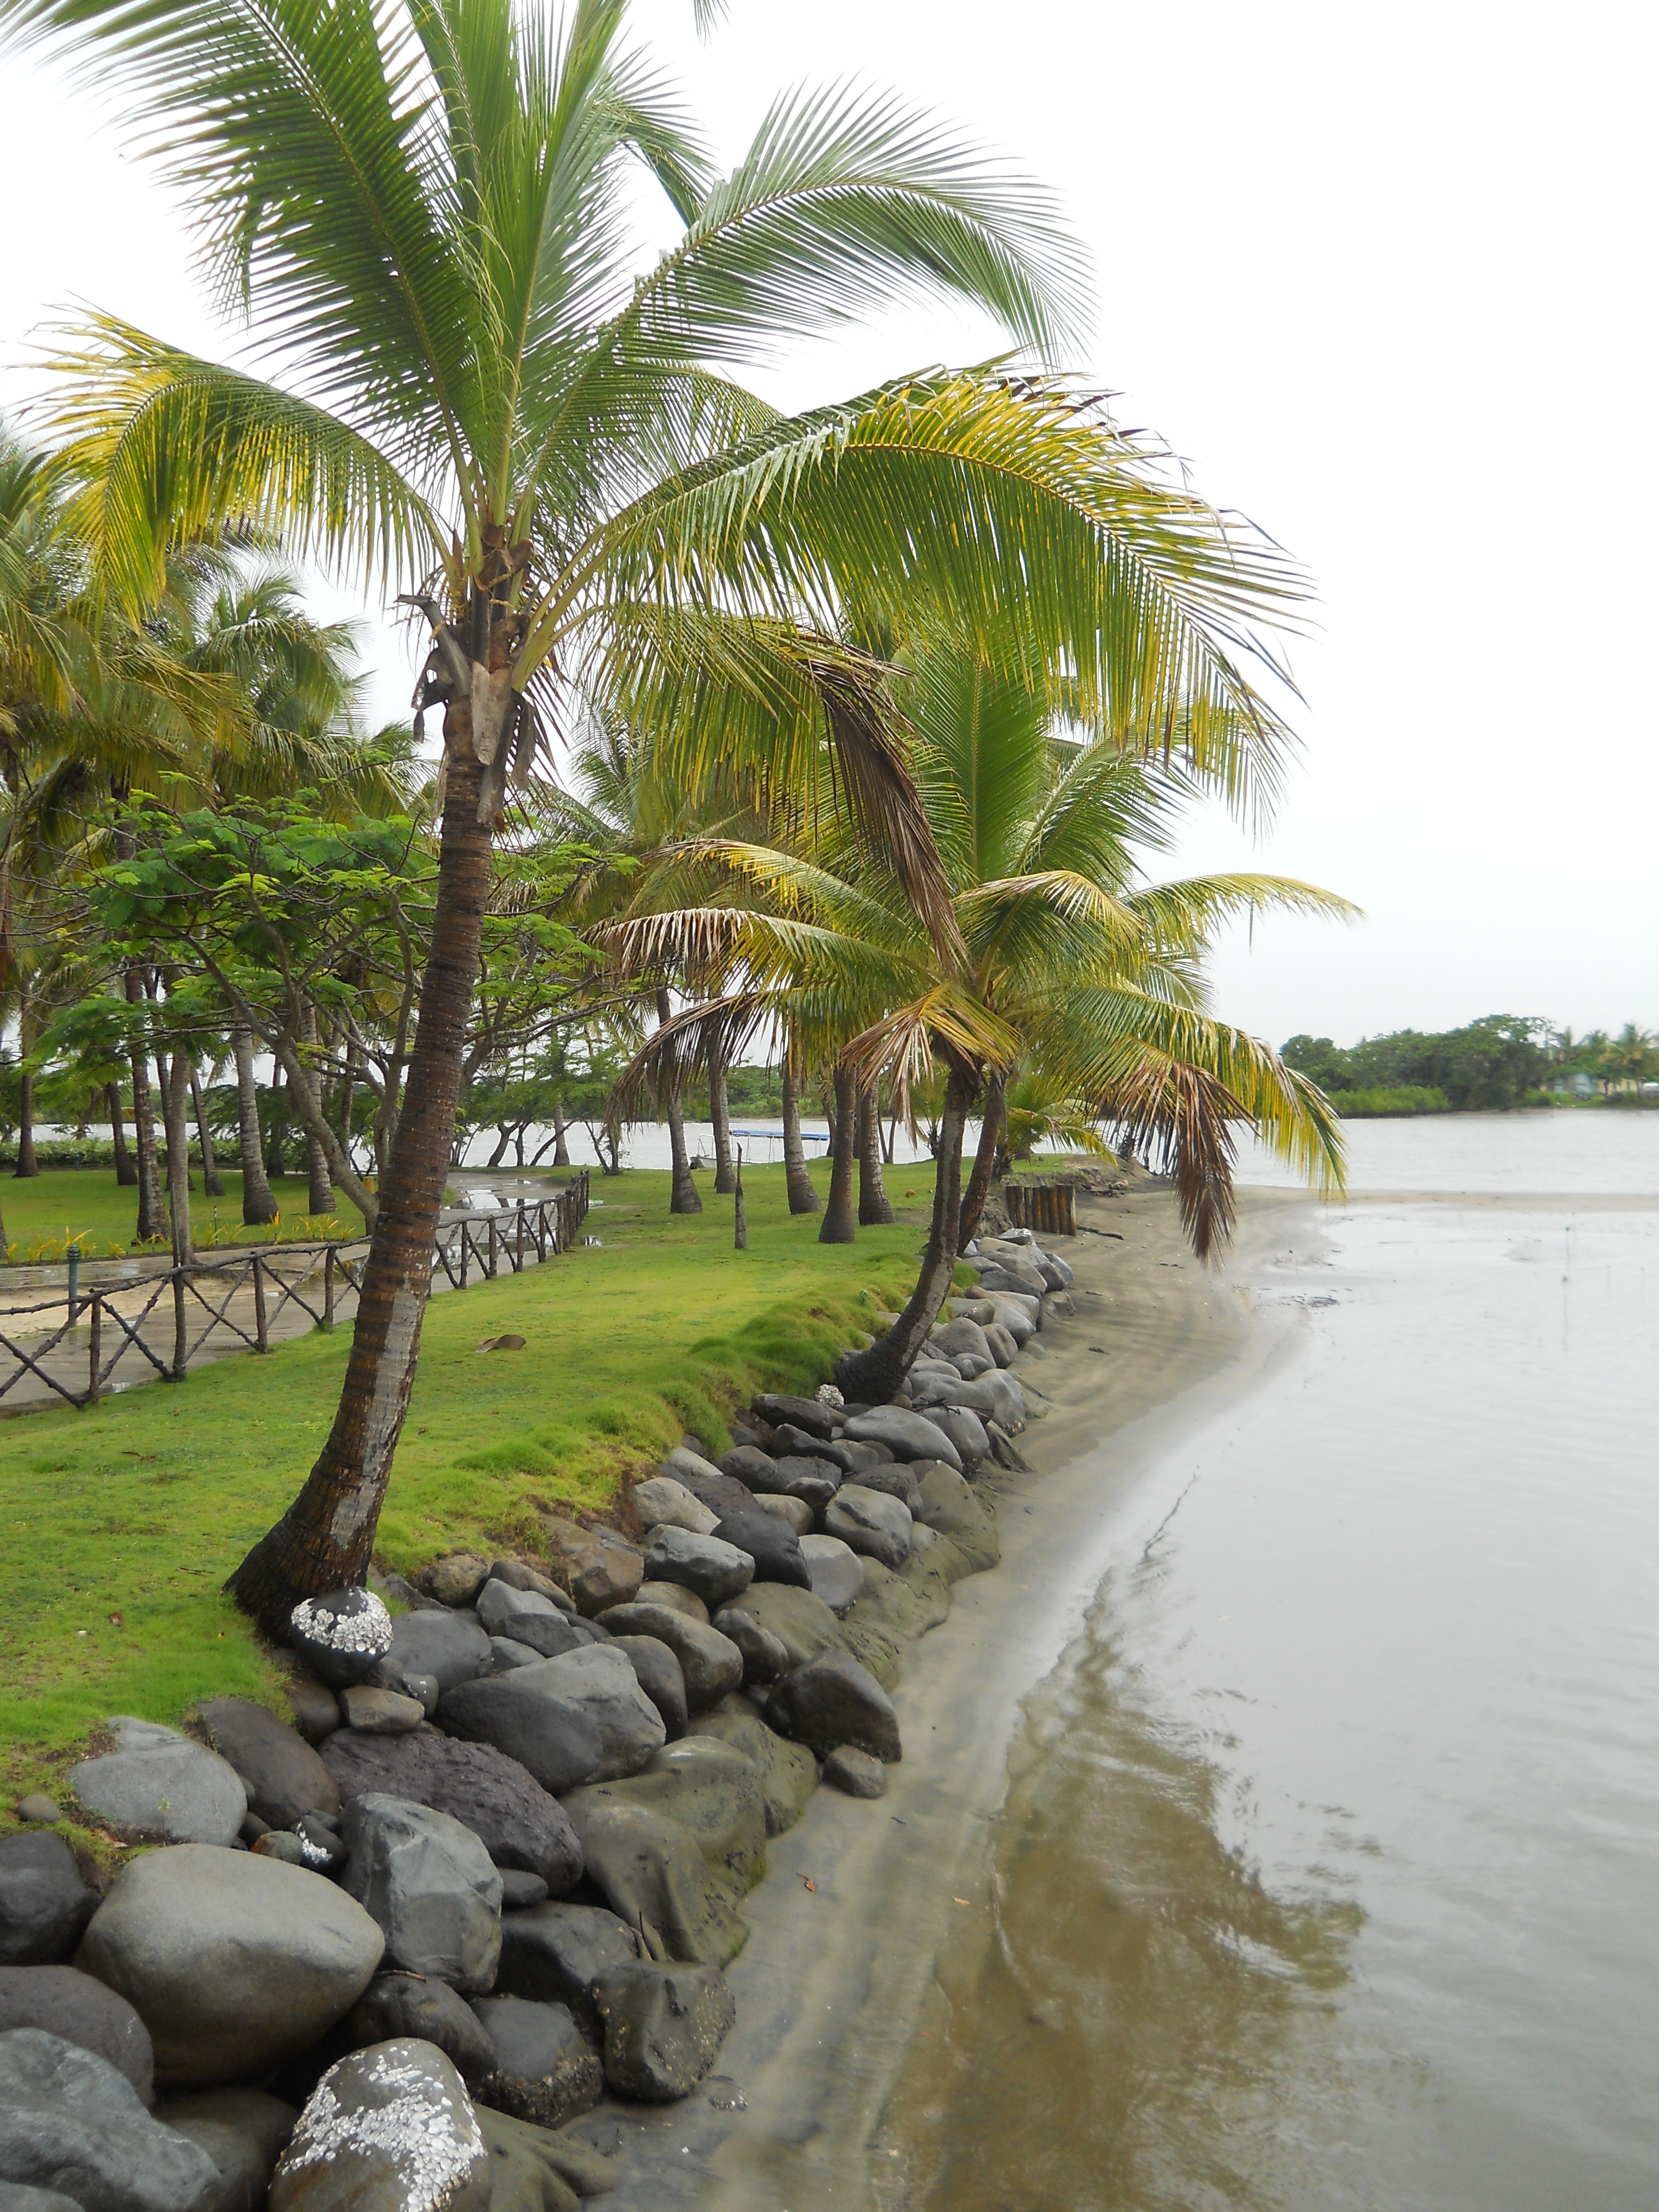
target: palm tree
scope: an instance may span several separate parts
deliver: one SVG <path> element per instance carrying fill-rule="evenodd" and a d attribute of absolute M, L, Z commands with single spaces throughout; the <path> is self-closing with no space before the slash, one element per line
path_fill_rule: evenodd
<path fill-rule="evenodd" d="M 916 1291 L 887 1338 L 843 1363 L 836 1379 L 855 1398 L 889 1395 L 936 1321 L 962 1244 L 972 1235 L 1003 1132 L 1006 1081 L 1022 1064 L 1040 1072 L 1060 1095 L 1122 1120 L 1141 1146 L 1167 1153 L 1188 1231 L 1200 1257 L 1211 1257 L 1231 1226 L 1230 1121 L 1246 1119 L 1283 1155 L 1329 1181 L 1340 1178 L 1340 1125 L 1320 1093 L 1263 1045 L 1205 1012 L 1200 962 L 1215 926 L 1231 914 L 1273 906 L 1324 915 L 1351 915 L 1346 903 L 1306 884 L 1251 873 L 1149 886 L 1138 882 L 1136 852 L 1168 842 L 1168 818 L 1192 781 L 1127 756 L 1110 736 L 1080 744 L 1057 738 L 1053 702 L 1027 672 L 1000 672 L 957 650 L 919 654 L 907 697 L 916 735 L 915 771 L 952 894 L 956 949 L 944 953 L 891 873 L 875 867 L 834 824 L 787 848 L 712 838 L 669 855 L 677 870 L 704 869 L 703 902 L 611 927 L 609 939 L 622 961 L 680 960 L 723 995 L 682 1017 L 638 1056 L 623 1085 L 637 1085 L 672 1053 L 690 1066 L 710 1024 L 784 1022 L 837 1073 L 838 1103 L 880 1076 L 903 1090 L 936 1064 L 945 1076 L 933 1216 Z M 963 1129 L 982 1098 L 982 1140 L 966 1201 L 959 1184 Z M 849 1180 L 825 1212 L 842 1237 L 853 1234 Z M 1205 772 L 1224 781 L 1235 770 L 1213 757 Z"/>
<path fill-rule="evenodd" d="M 1040 197 L 890 101 L 799 96 L 777 103 L 734 173 L 715 176 L 663 88 L 622 42 L 626 0 L 579 0 L 556 27 L 501 0 L 349 0 L 319 11 L 306 0 L 0 0 L 12 45 L 54 44 L 105 88 L 114 80 L 198 215 L 207 265 L 227 300 L 249 303 L 277 377 L 224 368 L 107 317 L 65 352 L 58 431 L 91 489 L 80 509 L 100 561 L 140 606 L 156 594 L 170 547 L 234 529 L 275 535 L 363 579 L 395 579 L 430 627 L 419 706 L 444 710 L 441 880 L 414 1063 L 386 1182 L 337 1422 L 301 1496 L 232 1580 L 240 1601 L 273 1624 L 301 1596 L 362 1577 L 411 1383 L 454 1115 L 490 864 L 507 782 L 581 687 L 610 698 L 672 759 L 726 758 L 773 788 L 802 787 L 827 744 L 839 769 L 839 801 L 937 928 L 950 931 L 949 904 L 872 668 L 833 636 L 842 597 L 872 576 L 895 605 L 932 593 L 978 635 L 1007 629 L 1007 549 L 1024 544 L 1018 626 L 1036 651 L 1070 657 L 1084 691 L 1105 690 L 1096 641 L 1136 619 L 1150 650 L 1112 704 L 1123 728 L 1236 712 L 1255 697 L 1221 632 L 1298 588 L 1271 548 L 1242 545 L 1197 503 L 1109 465 L 1069 392 L 1003 378 L 913 378 L 842 407 L 781 419 L 730 379 L 773 345 L 915 292 L 972 301 L 1035 354 L 1052 360 L 1075 324 L 1077 256 Z M 629 180 L 642 165 L 685 222 L 684 235 L 637 283 L 629 255 Z"/>

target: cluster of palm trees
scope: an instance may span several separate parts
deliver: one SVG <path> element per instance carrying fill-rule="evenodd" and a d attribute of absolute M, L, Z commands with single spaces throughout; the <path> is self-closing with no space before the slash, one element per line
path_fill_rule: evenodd
<path fill-rule="evenodd" d="M 0 38 L 52 46 L 125 106 L 195 219 L 205 276 L 249 320 L 252 351 L 232 368 L 106 317 L 64 342 L 50 446 L 67 526 L 122 636 L 149 637 L 185 549 L 275 544 L 405 604 L 423 628 L 415 731 L 441 717 L 435 902 L 416 1034 L 337 1419 L 304 1490 L 231 1580 L 244 1606 L 277 1624 L 299 1597 L 362 1578 L 412 1380 L 493 886 L 536 804 L 584 816 L 599 856 L 573 890 L 584 926 L 620 980 L 654 977 L 660 1022 L 626 1080 L 673 1095 L 691 1065 L 717 1073 L 744 1037 L 781 1044 L 789 1079 L 827 1075 L 839 1109 L 828 1234 L 844 1235 L 859 1127 L 928 1079 L 943 1084 L 935 1215 L 917 1291 L 896 1328 L 844 1375 L 866 1393 L 897 1378 L 933 1318 L 1003 1134 L 1010 1084 L 1043 1086 L 1021 1113 L 1112 1115 L 1170 1156 L 1200 1249 L 1225 1231 L 1231 1124 L 1241 1117 L 1328 1175 L 1340 1155 L 1318 1093 L 1206 1010 L 1199 963 L 1212 927 L 1241 906 L 1335 904 L 1311 888 L 1243 877 L 1146 887 L 1133 861 L 1198 789 L 1249 810 L 1269 800 L 1287 743 L 1267 634 L 1294 615 L 1303 580 L 1270 541 L 1206 505 L 1060 368 L 1079 343 L 1081 258 L 1042 195 L 896 102 L 846 93 L 781 98 L 736 167 L 721 173 L 628 33 L 626 0 L 572 0 L 567 12 L 482 0 L 0 0 Z M 927 370 L 805 413 L 779 413 L 739 379 L 784 346 L 914 298 L 963 301 L 998 323 L 1027 369 Z M 633 217 L 641 174 L 662 191 L 682 234 L 641 271 Z M 975 1110 L 985 1132 L 963 1194 L 963 1133 Z"/>

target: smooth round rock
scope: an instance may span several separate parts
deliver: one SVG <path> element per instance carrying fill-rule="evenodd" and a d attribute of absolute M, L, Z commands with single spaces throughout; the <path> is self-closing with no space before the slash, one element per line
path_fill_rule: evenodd
<path fill-rule="evenodd" d="M 141 1856 L 123 1869 L 87 1930 L 76 1963 L 131 2002 L 151 2033 L 158 2084 L 179 2088 L 219 2086 L 269 2072 L 309 2046 L 355 2003 L 381 1960 L 383 1932 L 363 1908 L 323 1876 L 249 1853 L 185 1845 Z"/>
<path fill-rule="evenodd" d="M 629 1495 L 641 1525 L 648 1530 L 662 1524 L 672 1525 L 694 1534 L 707 1534 L 714 1533 L 719 1516 L 702 1503 L 677 1477 L 660 1474 L 636 1485 Z"/>
<path fill-rule="evenodd" d="M 500 1949 L 501 1878 L 478 1837 L 461 1822 L 429 1808 L 384 1795 L 365 1794 L 352 1799 L 343 1817 L 343 1834 L 348 1854 L 341 1885 L 377 1923 L 386 1936 L 383 1965 L 447 1982 L 466 1995 L 479 1993 L 491 1986 Z"/>
<path fill-rule="evenodd" d="M 653 1529 L 644 1553 L 647 1579 L 672 1582 L 693 1591 L 712 1612 L 740 1594 L 755 1577 L 755 1562 L 748 1553 L 714 1536 L 698 1534 L 672 1525 L 662 1524 Z"/>
<path fill-rule="evenodd" d="M 802 1554 L 808 1569 L 811 1592 L 837 1614 L 843 1614 L 856 1601 L 864 1584 L 863 1560 L 841 1536 L 831 1534 L 805 1536 L 800 1540 Z"/>
<path fill-rule="evenodd" d="M 72 1852 L 63 1838 L 56 1833 L 19 1833 L 0 1840 L 0 1967 L 28 1966 L 56 1963 L 68 1958 L 98 1905 L 98 1895 L 82 1881 Z"/>
<path fill-rule="evenodd" d="M 434 2044 L 453 2063 L 471 2090 L 494 2069 L 493 2048 L 468 2002 L 446 1982 L 401 1971 L 378 1974 L 337 2030 L 356 2050 L 407 2037 Z"/>
<path fill-rule="evenodd" d="M 693 1620 L 707 1625 L 711 1618 L 709 1608 L 696 1593 L 676 1581 L 642 1581 L 630 1604 L 649 1604 L 665 1607 Z"/>
<path fill-rule="evenodd" d="M 392 1620 L 381 1600 L 365 1589 L 343 1589 L 301 1601 L 289 1614 L 289 1640 L 317 1676 L 336 1690 L 364 1680 L 392 1646 Z"/>
<path fill-rule="evenodd" d="M 781 1639 L 762 1626 L 751 1613 L 740 1607 L 726 1607 L 715 1618 L 714 1628 L 736 1645 L 743 1656 L 744 1685 L 769 1686 L 787 1671 L 790 1658 Z"/>
<path fill-rule="evenodd" d="M 70 1770 L 69 1781 L 82 1807 L 112 1826 L 137 1836 L 185 1844 L 226 1845 L 236 1838 L 248 1808 L 246 1786 L 228 1761 L 176 1730 L 123 1717 L 111 1720 L 120 1746 L 116 1752 L 77 1764 Z"/>
<path fill-rule="evenodd" d="M 127 2078 L 101 2057 L 49 2033 L 21 2027 L 0 2034 L 0 2177 L 20 2185 L 68 2194 L 79 2212 L 215 2212 L 219 2177 L 212 2160 L 198 2146 L 151 2118 Z"/>
<path fill-rule="evenodd" d="M 219 2177 L 219 2191 L 212 2212 L 259 2212 L 266 2202 L 270 2179 L 276 2160 L 291 2137 L 299 2116 L 295 2108 L 276 2097 L 248 2087 L 201 2091 L 168 2101 L 156 2112 L 156 2119 L 199 2147 L 212 2160 Z"/>
<path fill-rule="evenodd" d="M 569 1888 L 583 1871 L 580 1846 L 563 1808 L 518 1762 L 488 1744 L 454 1741 L 433 1731 L 392 1738 L 343 1735 L 327 1747 L 327 1760 L 346 1800 L 371 1792 L 430 1806 L 459 1820 L 478 1836 L 498 1868 L 520 1869 L 541 1878 L 556 1895 Z"/>
<path fill-rule="evenodd" d="M 393 1622 L 392 1643 L 386 1658 L 403 1675 L 429 1677 L 436 1680 L 441 1695 L 470 1680 L 487 1676 L 490 1667 L 489 1639 L 475 1613 L 420 1613 L 400 1616 Z"/>
<path fill-rule="evenodd" d="M 390 1691 L 365 1685 L 353 1685 L 340 1692 L 339 1698 L 347 1729 L 363 1733 L 386 1735 L 409 1734 L 421 1726 L 427 1717 L 423 1702 Z"/>
<path fill-rule="evenodd" d="M 311 1811 L 338 1814 L 338 1791 L 318 1753 L 301 1734 L 261 1705 L 238 1698 L 204 1699 L 197 1707 L 215 1749 L 238 1772 L 246 1788 L 248 1809 L 273 1827 L 287 1827 Z"/>
<path fill-rule="evenodd" d="M 824 1754 L 843 1745 L 850 1744 L 889 1764 L 902 1758 L 897 1717 L 891 1703 L 872 1675 L 845 1650 L 826 1650 L 779 1683 L 771 1692 L 765 1709 L 766 1720 L 780 1732 Z"/>
<path fill-rule="evenodd" d="M 753 1562 L 752 1579 L 791 1583 L 799 1587 L 810 1587 L 810 1578 L 794 1529 L 774 1515 L 758 1510 L 758 1500 L 756 1510 L 721 1520 L 717 1532 L 720 1539 L 746 1554 Z"/>
<path fill-rule="evenodd" d="M 639 1771 L 665 1741 L 664 1724 L 625 1656 L 611 1649 L 608 1639 L 487 1681 L 464 1685 L 440 1704 L 440 1724 L 452 1734 L 494 1744 L 518 1759 L 555 1795 L 586 1781 L 611 1779 Z"/>
<path fill-rule="evenodd" d="M 657 1636 L 619 1635 L 612 1639 L 614 1648 L 622 1651 L 634 1669 L 640 1686 L 660 1713 L 669 1741 L 684 1735 L 689 1715 L 684 1671 L 674 1651 Z"/>
<path fill-rule="evenodd" d="M 908 1507 L 898 1498 L 856 1485 L 846 1484 L 825 1513 L 825 1536 L 839 1538 L 860 1556 L 873 1558 L 896 1572 L 910 1557 L 912 1516 Z"/>
<path fill-rule="evenodd" d="M 464 2081 L 451 2060 L 433 2044 L 412 2039 L 395 2039 L 355 2053 L 331 2066 L 307 2101 L 273 2179 L 268 2212 L 489 2212 L 493 2188 L 488 2150 Z"/>
<path fill-rule="evenodd" d="M 799 1537 L 810 1533 L 815 1527 L 817 1516 L 814 1508 L 807 1500 L 780 1492 L 757 1496 L 754 1500 L 755 1510 L 780 1520 Z"/>
<path fill-rule="evenodd" d="M 851 1418 L 846 1425 L 846 1434 L 854 1440 L 884 1443 L 900 1460 L 940 1459 L 953 1466 L 960 1466 L 960 1454 L 938 1425 L 922 1414 L 896 1407 L 880 1407 Z"/>
<path fill-rule="evenodd" d="M 154 2057 L 150 2035 L 131 2003 L 89 1974 L 64 1965 L 0 1969 L 0 2033 L 30 2027 L 93 2052 L 118 2070 L 131 2083 L 145 2107 L 154 2103 Z"/>
<path fill-rule="evenodd" d="M 711 1626 L 663 1605 L 636 1603 L 612 1610 L 613 1634 L 618 1638 L 641 1637 L 655 1638 L 668 1647 L 680 1664 L 688 1712 L 702 1711 L 741 1683 L 744 1661 L 738 1649 Z M 635 1771 L 647 1762 L 641 1760 L 628 1771 Z M 595 1775 L 593 1780 L 613 1778 Z"/>
<path fill-rule="evenodd" d="M 31 1793 L 19 1801 L 15 1809 L 18 1820 L 33 1823 L 54 1823 L 63 1817 L 60 1809 L 54 1801 L 40 1793 Z"/>
<path fill-rule="evenodd" d="M 883 1796 L 885 1790 L 885 1770 L 880 1759 L 850 1745 L 842 1745 L 830 1753 L 823 1763 L 823 1778 L 825 1783 L 855 1798 L 871 1800 Z"/>

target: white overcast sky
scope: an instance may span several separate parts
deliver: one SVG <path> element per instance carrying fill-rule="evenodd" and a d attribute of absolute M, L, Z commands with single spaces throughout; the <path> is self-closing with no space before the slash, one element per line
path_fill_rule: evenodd
<path fill-rule="evenodd" d="M 738 0 L 707 45 L 691 36 L 690 0 L 638 0 L 635 32 L 681 77 L 724 157 L 736 158 L 775 88 L 850 76 L 936 109 L 1051 185 L 1091 257 L 1100 310 L 1085 372 L 1119 393 L 1121 418 L 1162 433 L 1210 498 L 1247 512 L 1307 563 L 1319 587 L 1318 633 L 1294 647 L 1305 749 L 1273 830 L 1255 845 L 1219 815 L 1194 820 L 1176 867 L 1265 866 L 1338 889 L 1366 909 L 1352 929 L 1276 920 L 1225 944 L 1216 960 L 1217 1010 L 1272 1037 L 1445 1026 L 1494 1011 L 1541 1014 L 1577 1028 L 1659 1023 L 1659 778 L 1651 678 L 1659 410 L 1654 399 L 1655 21 L 1651 7 L 1589 0 L 1572 7 L 1413 0 L 1364 8 L 1320 0 L 1056 0 L 1027 9 L 972 0 Z M 14 404 L 38 381 L 26 348 L 56 309 L 93 303 L 182 342 L 226 350 L 189 276 L 187 226 L 85 99 L 70 100 L 42 68 L 0 66 L 0 203 L 9 208 L 0 313 L 0 394 Z M 787 404 L 836 397 L 914 365 L 988 355 L 997 341 L 967 319 L 920 313 L 850 341 L 811 347 L 759 382 Z M 406 702 L 410 663 L 398 635 L 372 635 L 386 713 Z"/>

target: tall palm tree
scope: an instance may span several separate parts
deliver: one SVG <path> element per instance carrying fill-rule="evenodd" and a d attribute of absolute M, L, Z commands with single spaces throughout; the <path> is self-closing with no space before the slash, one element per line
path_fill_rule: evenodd
<path fill-rule="evenodd" d="M 1020 625 L 1043 653 L 1070 655 L 1084 687 L 1105 688 L 1095 641 L 1135 619 L 1151 646 L 1114 708 L 1124 726 L 1237 707 L 1253 695 L 1210 616 L 1244 621 L 1297 587 L 1270 549 L 1242 547 L 1199 505 L 1104 468 L 1068 393 L 986 378 L 911 380 L 842 407 L 781 419 L 730 379 L 778 343 L 915 292 L 972 301 L 1036 355 L 1052 360 L 1075 324 L 1077 254 L 1041 199 L 925 120 L 854 95 L 781 100 L 733 173 L 716 176 L 662 88 L 623 43 L 626 0 L 579 0 L 556 24 L 500 0 L 0 0 L 0 36 L 55 46 L 106 91 L 112 81 L 198 216 L 207 265 L 228 301 L 249 304 L 275 377 L 224 368 L 107 317 L 66 354 L 58 428 L 89 481 L 85 526 L 137 605 L 155 593 L 169 547 L 231 527 L 270 532 L 362 578 L 395 580 L 430 627 L 419 702 L 443 708 L 445 780 L 440 890 L 416 1045 L 334 1427 L 301 1496 L 232 1580 L 242 1603 L 276 1624 L 301 1596 L 362 1577 L 412 1381 L 475 977 L 490 853 L 508 775 L 560 721 L 574 683 L 611 696 L 685 759 L 717 749 L 761 780 L 799 785 L 827 744 L 839 764 L 842 804 L 943 932 L 951 912 L 871 668 L 833 638 L 848 584 L 874 576 L 896 601 L 927 590 L 986 632 L 1005 626 L 1009 547 L 1024 544 Z M 684 237 L 635 283 L 627 195 L 642 164 L 684 221 Z M 1099 559 L 1111 523 L 1121 558 Z"/>

